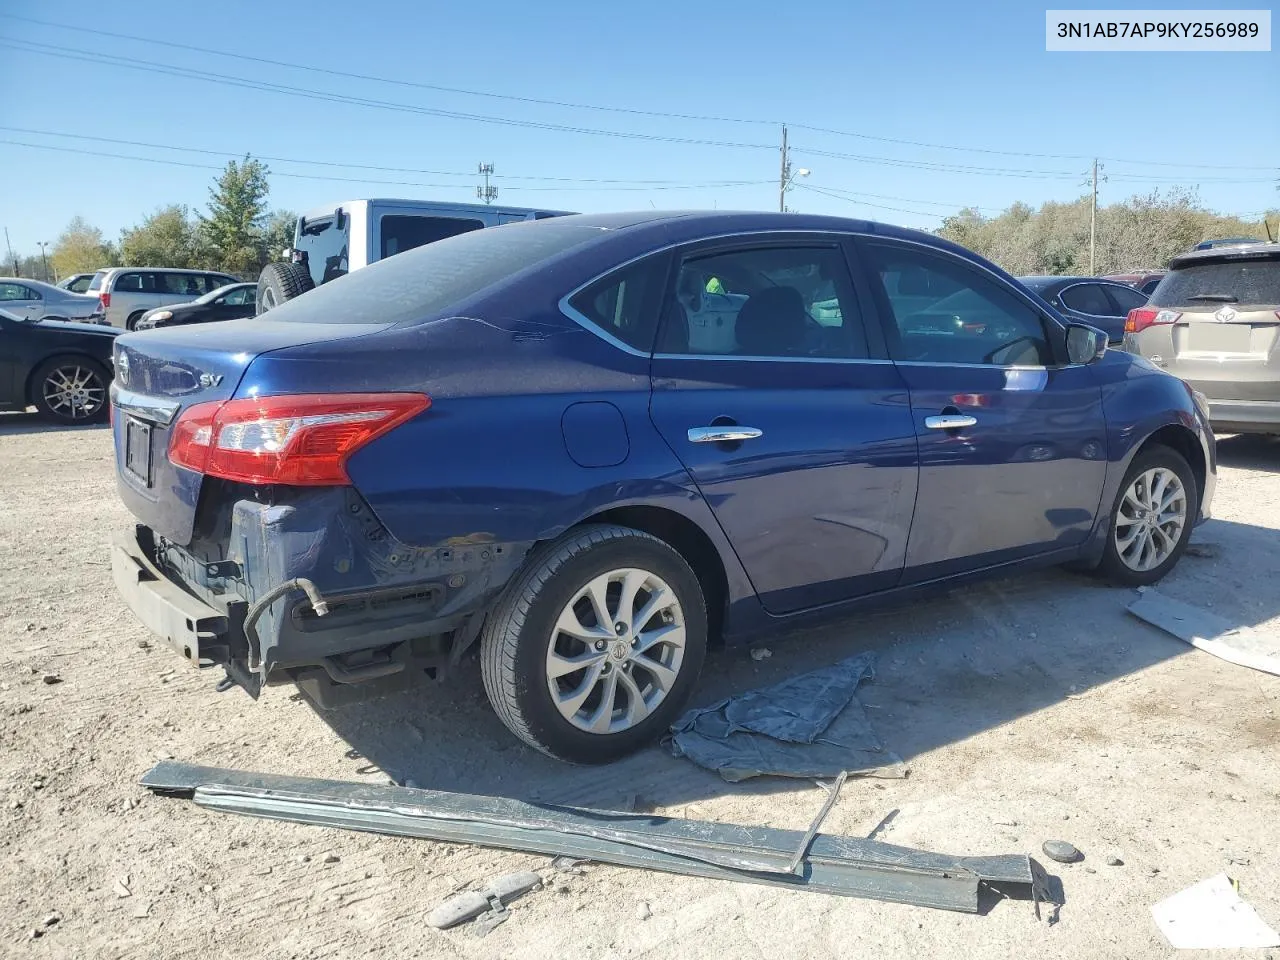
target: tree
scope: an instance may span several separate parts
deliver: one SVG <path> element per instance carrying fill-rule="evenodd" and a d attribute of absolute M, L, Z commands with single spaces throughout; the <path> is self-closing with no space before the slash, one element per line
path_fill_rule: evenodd
<path fill-rule="evenodd" d="M 297 214 L 287 210 L 276 210 L 271 213 L 265 231 L 265 262 L 271 262 L 280 258 L 282 251 L 287 247 L 293 247 Z"/>
<path fill-rule="evenodd" d="M 1085 274 L 1089 267 L 1089 227 L 1091 198 L 1086 196 L 1072 202 L 1046 202 L 1036 210 L 1017 202 L 996 217 L 984 217 L 967 208 L 945 219 L 937 233 L 982 254 L 1016 275 L 1040 274 L 1061 275 Z M 1099 207 L 1097 221 L 1097 272 L 1104 274 L 1164 266 L 1173 255 L 1186 251 L 1200 240 L 1217 236 L 1267 236 L 1262 222 L 1248 222 L 1217 215 L 1202 206 L 1195 191 L 1174 189 L 1166 193 L 1155 192 Z"/>
<path fill-rule="evenodd" d="M 58 237 L 51 250 L 49 257 L 53 267 L 59 276 L 63 277 L 76 273 L 93 271 L 113 264 L 115 252 L 104 240 L 103 233 L 99 228 L 88 223 L 83 217 L 77 216 L 72 219 Z"/>
<path fill-rule="evenodd" d="M 267 166 L 246 156 L 242 162 L 230 161 L 210 189 L 209 215 L 200 217 L 200 233 L 220 269 L 241 276 L 256 276 L 266 261 L 266 199 L 269 191 Z"/>
<path fill-rule="evenodd" d="M 186 206 L 174 204 L 160 208 L 154 213 L 144 218 L 141 224 L 122 231 L 120 243 L 121 259 L 125 265 L 184 268 L 201 268 L 207 266 L 207 254 L 202 250 L 198 232 Z"/>

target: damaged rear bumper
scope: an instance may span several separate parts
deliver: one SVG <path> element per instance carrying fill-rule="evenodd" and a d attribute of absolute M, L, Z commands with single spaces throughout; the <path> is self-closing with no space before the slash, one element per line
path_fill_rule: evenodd
<path fill-rule="evenodd" d="M 213 666 L 228 661 L 230 625 L 233 615 L 225 609 L 219 610 L 197 598 L 169 579 L 156 565 L 140 541 L 137 529 L 131 532 L 119 532 L 111 539 L 111 562 L 113 579 L 118 592 L 134 615 L 154 634 L 173 650 L 196 666 Z"/>

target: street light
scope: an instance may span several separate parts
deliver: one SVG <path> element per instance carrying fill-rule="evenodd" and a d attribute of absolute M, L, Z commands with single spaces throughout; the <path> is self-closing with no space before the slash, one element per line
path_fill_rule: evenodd
<path fill-rule="evenodd" d="M 50 274 L 46 252 L 46 248 L 50 245 L 49 242 L 37 242 L 41 250 L 43 267 L 44 279 L 49 282 Z M 54 282 L 56 282 L 56 275 L 54 278 Z"/>
<path fill-rule="evenodd" d="M 802 178 L 806 178 L 810 176 L 811 172 L 810 168 L 799 168 L 792 171 L 789 161 L 785 167 L 785 176 L 783 180 L 780 192 L 780 212 L 786 212 L 785 199 L 785 194 L 792 186 L 797 177 Z"/>

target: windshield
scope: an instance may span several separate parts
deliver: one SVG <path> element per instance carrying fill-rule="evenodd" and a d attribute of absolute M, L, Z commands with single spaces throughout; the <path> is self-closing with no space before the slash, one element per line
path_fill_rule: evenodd
<path fill-rule="evenodd" d="M 195 299 L 192 303 L 197 304 L 207 304 L 211 303 L 224 294 L 241 285 L 240 284 L 227 284 L 217 288 Z"/>
<path fill-rule="evenodd" d="M 385 324 L 424 319 L 474 295 L 498 281 L 601 235 L 601 228 L 575 224 L 559 220 L 543 220 L 488 228 L 441 240 L 389 258 L 359 270 L 271 310 L 271 321 Z"/>
<path fill-rule="evenodd" d="M 1200 308 L 1217 309 L 1223 303 L 1273 307 L 1280 304 L 1280 258 L 1221 261 L 1190 265 L 1171 271 L 1158 285 L 1150 298 L 1150 305 L 1155 307 Z"/>

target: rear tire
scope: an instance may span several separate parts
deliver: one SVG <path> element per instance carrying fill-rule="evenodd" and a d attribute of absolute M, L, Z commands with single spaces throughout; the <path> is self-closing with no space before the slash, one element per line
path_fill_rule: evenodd
<path fill-rule="evenodd" d="M 315 284 L 308 270 L 303 264 L 288 262 L 269 263 L 259 276 L 256 299 L 256 313 L 261 314 L 314 288 Z"/>
<path fill-rule="evenodd" d="M 500 720 L 523 741 L 545 754 L 574 763 L 601 763 L 615 760 L 657 739 L 683 709 L 701 670 L 707 643 L 707 617 L 701 584 L 685 560 L 666 543 L 640 531 L 615 525 L 592 525 L 576 529 L 533 553 L 486 620 L 481 642 L 482 673 L 487 694 Z"/>
<path fill-rule="evenodd" d="M 76 425 L 100 422 L 106 418 L 108 410 L 107 390 L 111 377 L 99 363 L 86 357 L 67 356 L 50 358 L 39 366 L 32 377 L 30 401 L 44 418 L 60 424 Z"/>
<path fill-rule="evenodd" d="M 1157 582 L 1174 568 L 1185 549 L 1199 511 L 1199 493 L 1194 474 L 1186 459 L 1173 449 L 1157 444 L 1140 451 L 1127 470 L 1108 518 L 1106 545 L 1097 573 L 1111 582 L 1126 586 L 1145 586 Z"/>

